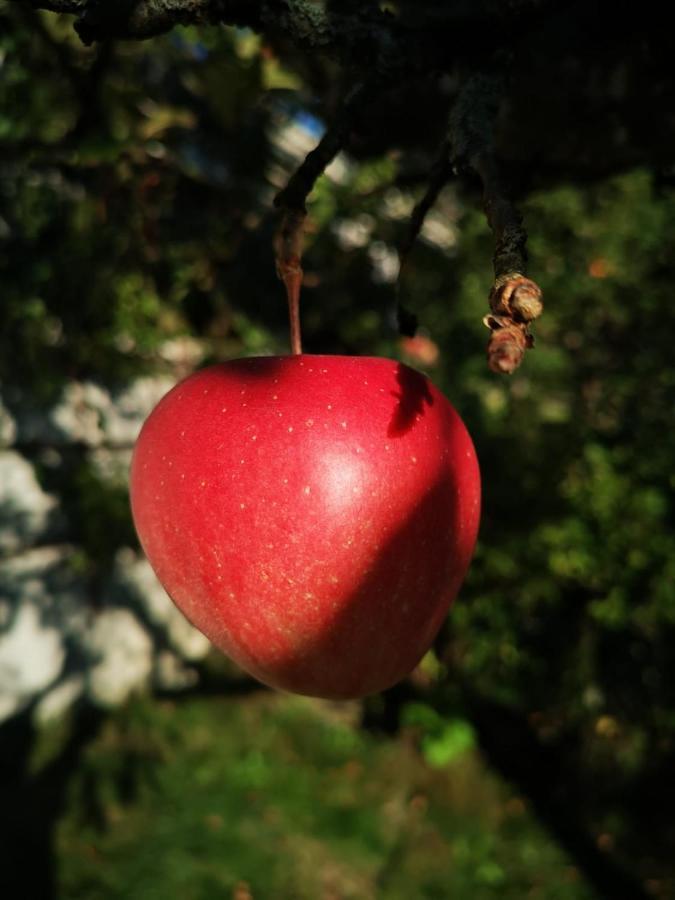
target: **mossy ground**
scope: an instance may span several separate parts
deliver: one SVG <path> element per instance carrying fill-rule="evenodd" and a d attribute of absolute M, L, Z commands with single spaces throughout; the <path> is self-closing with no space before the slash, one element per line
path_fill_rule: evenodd
<path fill-rule="evenodd" d="M 160 900 L 228 897 L 282 900 L 413 900 L 417 898 L 583 900 L 589 896 L 578 873 L 531 816 L 522 799 L 490 773 L 473 747 L 462 750 L 445 766 L 430 766 L 405 733 L 395 740 L 369 734 L 350 721 L 350 707 L 260 692 L 246 697 L 189 698 L 175 702 L 138 700 L 108 720 L 95 741 L 89 746 L 71 783 L 66 810 L 56 830 L 60 896 L 75 900 Z"/>

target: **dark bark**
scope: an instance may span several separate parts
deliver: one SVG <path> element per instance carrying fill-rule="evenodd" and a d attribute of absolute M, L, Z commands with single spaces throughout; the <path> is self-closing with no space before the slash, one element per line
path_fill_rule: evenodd
<path fill-rule="evenodd" d="M 69 738 L 59 754 L 37 774 L 30 773 L 30 753 L 35 737 L 33 710 L 29 708 L 2 723 L 0 732 L 0 896 L 8 898 L 30 898 L 36 900 L 51 900 L 58 896 L 53 848 L 54 828 L 63 811 L 68 785 L 85 748 L 98 732 L 103 720 L 103 714 L 90 707 L 81 709 L 75 717 Z"/>

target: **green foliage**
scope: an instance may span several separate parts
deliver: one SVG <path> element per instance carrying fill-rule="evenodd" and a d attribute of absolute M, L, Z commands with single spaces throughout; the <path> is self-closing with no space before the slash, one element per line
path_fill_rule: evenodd
<path fill-rule="evenodd" d="M 438 712 L 430 705 L 419 703 L 411 703 L 403 709 L 402 725 L 419 729 L 422 733 L 421 750 L 429 765 L 439 767 L 447 765 L 475 746 L 475 737 L 471 727 L 464 719 L 449 719 Z"/>

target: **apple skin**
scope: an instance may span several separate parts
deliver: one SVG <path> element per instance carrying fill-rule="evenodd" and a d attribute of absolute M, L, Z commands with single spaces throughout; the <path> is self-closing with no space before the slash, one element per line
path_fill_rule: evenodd
<path fill-rule="evenodd" d="M 476 541 L 480 512 L 480 474 L 472 441 L 457 412 L 426 377 L 398 362 L 381 358 L 301 355 L 240 359 L 201 370 L 182 381 L 161 400 L 144 425 L 135 448 L 131 468 L 131 506 L 140 542 L 161 583 L 185 616 L 227 655 L 261 682 L 286 691 L 334 699 L 356 698 L 388 688 L 410 672 L 429 648 L 465 576 Z"/>

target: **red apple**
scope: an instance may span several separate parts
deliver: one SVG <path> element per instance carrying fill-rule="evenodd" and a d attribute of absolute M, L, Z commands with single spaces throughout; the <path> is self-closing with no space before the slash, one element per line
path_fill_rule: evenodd
<path fill-rule="evenodd" d="M 266 684 L 297 693 L 332 698 L 355 698 L 388 688 L 410 672 L 430 646 L 465 575 L 473 551 L 479 523 L 480 476 L 472 441 L 457 412 L 425 377 L 402 364 L 387 359 L 300 355 L 236 360 L 202 370 L 182 381 L 162 399 L 145 423 L 134 452 L 131 473 L 131 506 L 140 541 L 160 581 L 187 618 L 241 667 Z"/>

